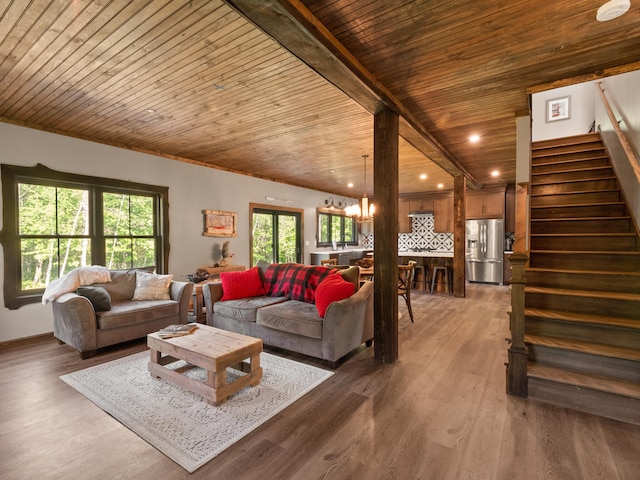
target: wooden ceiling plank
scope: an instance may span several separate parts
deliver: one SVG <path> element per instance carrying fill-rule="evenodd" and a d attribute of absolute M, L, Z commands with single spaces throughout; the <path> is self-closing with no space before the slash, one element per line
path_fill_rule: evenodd
<path fill-rule="evenodd" d="M 440 157 L 434 160 L 446 169 L 457 169 L 457 174 L 464 174 L 471 184 L 478 184 L 475 180 L 429 132 L 422 126 L 408 109 L 403 105 L 348 51 L 338 41 L 301 3 L 284 0 L 272 0 L 268 2 L 255 0 L 233 0 L 228 2 L 269 34 L 275 38 L 295 55 L 320 73 L 324 77 L 346 93 L 372 113 L 376 111 L 380 100 L 400 114 L 412 128 L 440 153 Z M 359 94 L 351 93 L 355 89 Z"/>
<path fill-rule="evenodd" d="M 11 115 L 19 115 L 28 120 L 24 111 L 20 106 L 26 97 L 35 105 L 36 100 L 52 79 L 52 73 L 58 64 L 58 58 L 64 57 L 77 48 L 77 42 L 69 46 L 70 40 L 75 36 L 100 13 L 104 13 L 101 6 L 91 3 L 87 4 L 81 11 L 70 4 L 60 12 L 46 10 L 39 19 L 38 26 L 45 32 L 37 41 L 23 42 L 24 50 L 19 62 L 11 71 L 6 73 L 2 81 L 7 84 L 7 88 L 3 88 L 4 94 L 11 99 L 11 103 L 7 102 L 4 114 Z"/>
<path fill-rule="evenodd" d="M 131 118 L 131 112 L 137 112 L 136 115 L 143 115 L 147 108 L 152 108 L 158 111 L 174 111 L 181 108 L 180 97 L 197 95 L 196 90 L 203 90 L 202 85 L 205 84 L 214 89 L 219 83 L 221 74 L 226 73 L 222 70 L 211 68 L 210 64 L 214 59 L 207 44 L 206 38 L 199 50 L 186 56 L 186 52 L 176 58 L 175 63 L 170 62 L 154 65 L 128 84 L 128 90 L 133 91 L 130 95 L 125 92 L 115 96 L 111 100 L 107 97 L 107 105 L 95 106 L 85 111 L 87 118 L 76 118 L 75 121 L 90 121 L 96 109 L 118 121 L 120 117 Z M 233 57 L 234 53 L 245 48 L 242 44 L 231 42 L 220 50 L 221 56 L 214 58 L 221 61 L 226 65 L 226 60 Z M 172 105 L 171 109 L 162 107 L 167 103 Z M 123 111 L 119 108 L 126 104 L 127 110 Z M 262 46 L 257 45 L 258 52 Z M 239 70 L 243 68 L 234 64 Z"/>
<path fill-rule="evenodd" d="M 65 60 L 50 64 L 54 70 L 41 72 L 33 77 L 32 82 L 25 82 L 23 90 L 29 89 L 31 107 L 32 112 L 40 112 L 47 107 L 38 104 L 38 99 L 53 89 L 65 91 L 70 89 L 78 80 L 80 73 L 85 55 L 91 55 L 96 48 L 105 48 L 99 44 L 94 47 L 96 35 L 100 32 L 115 35 L 122 34 L 125 29 L 121 27 L 128 17 L 135 13 L 136 9 L 141 7 L 138 2 L 130 2 L 126 6 L 110 4 L 106 7 L 110 10 L 90 11 L 89 13 L 95 12 L 95 16 L 90 18 L 82 18 L 86 22 L 78 33 L 74 29 L 62 30 L 56 41 L 56 49 L 51 49 L 47 44 L 33 45 L 35 49 L 42 50 L 42 55 L 46 58 L 59 48 L 61 52 L 56 52 L 57 57 Z M 113 21 L 107 23 L 97 20 L 103 16 Z M 57 29 L 46 23 L 45 28 Z M 14 114 L 25 114 L 22 109 Z M 56 14 L 54 9 L 48 18 Z M 45 86 L 39 88 L 40 84 Z M 38 122 L 37 118 L 32 120 Z"/>
<path fill-rule="evenodd" d="M 0 78 L 0 86 L 4 87 L 5 77 L 16 65 L 20 60 L 21 56 L 20 52 L 25 46 L 23 40 L 27 34 L 33 32 L 32 27 L 47 9 L 48 0 L 36 0 L 30 3 L 17 1 L 10 3 L 0 16 L 0 51 L 2 54 L 0 57 L 0 72 L 6 72 Z M 38 31 L 34 36 L 40 36 L 44 32 Z"/>
<path fill-rule="evenodd" d="M 137 30 L 132 24 L 131 31 L 109 42 L 109 46 L 90 58 L 88 64 L 89 68 L 84 72 L 73 70 L 65 72 L 69 82 L 73 82 L 73 91 L 66 92 L 61 95 L 54 92 L 52 98 L 56 100 L 55 110 L 65 115 L 66 119 L 77 121 L 83 120 L 70 116 L 67 108 L 74 108 L 78 97 L 82 98 L 87 96 L 83 92 L 92 91 L 91 99 L 85 100 L 85 105 L 91 102 L 93 97 L 120 83 L 129 81 L 128 75 L 135 74 L 136 69 L 140 68 L 140 63 L 147 65 L 162 55 L 177 43 L 188 40 L 180 37 L 179 32 L 175 32 L 171 41 L 167 40 L 150 54 L 146 55 L 144 47 L 149 42 L 145 38 L 145 32 L 139 26 Z M 170 12 L 162 18 L 174 22 L 182 18 L 195 15 L 194 22 L 187 31 L 194 36 L 207 20 L 207 14 L 198 15 L 194 12 L 185 8 L 184 16 Z M 129 57 L 132 45 L 135 49 L 142 48 L 137 55 L 138 63 L 131 61 Z M 128 60 L 123 69 L 120 65 L 124 59 Z M 135 42 L 140 42 L 139 46 Z"/>

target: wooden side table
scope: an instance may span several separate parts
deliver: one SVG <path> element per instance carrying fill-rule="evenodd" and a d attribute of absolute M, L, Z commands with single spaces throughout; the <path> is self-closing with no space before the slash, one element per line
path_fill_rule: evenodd
<path fill-rule="evenodd" d="M 193 321 L 204 324 L 206 321 L 206 312 L 204 312 L 204 305 L 202 291 L 203 286 L 208 283 L 214 282 L 219 280 L 219 275 L 221 272 L 240 271 L 246 270 L 246 267 L 241 265 L 229 265 L 225 267 L 210 267 L 206 269 L 212 277 L 199 283 L 194 283 L 194 287 L 192 295 L 192 303 L 193 313 L 192 317 Z"/>

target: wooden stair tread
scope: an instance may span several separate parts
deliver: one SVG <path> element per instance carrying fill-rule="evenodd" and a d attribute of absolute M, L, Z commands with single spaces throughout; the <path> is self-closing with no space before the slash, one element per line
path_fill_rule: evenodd
<path fill-rule="evenodd" d="M 597 189 L 574 191 L 564 191 L 549 193 L 531 193 L 530 196 L 533 197 L 544 197 L 565 195 L 588 194 L 593 194 L 610 192 L 614 192 L 618 193 L 621 191 L 617 188 L 604 188 L 602 189 Z"/>
<path fill-rule="evenodd" d="M 640 272 L 615 271 L 599 270 L 579 270 L 569 269 L 553 268 L 531 267 L 526 267 L 525 272 L 529 271 L 536 272 L 541 272 L 573 274 L 586 275 L 608 275 L 613 276 L 636 277 L 640 277 Z"/>
<path fill-rule="evenodd" d="M 542 365 L 529 362 L 527 369 L 527 373 L 529 377 L 552 381 L 600 391 L 640 399 L 640 384 L 636 383 L 604 377 L 579 373 Z"/>
<path fill-rule="evenodd" d="M 611 317 L 593 314 L 585 314 L 581 313 L 533 308 L 525 308 L 525 316 L 541 317 L 549 320 L 553 320 L 565 322 L 580 323 L 595 325 L 613 326 L 635 330 L 640 330 L 640 321 L 626 318 Z"/>
<path fill-rule="evenodd" d="M 594 131 L 592 132 L 582 133 L 574 135 L 570 135 L 565 137 L 559 138 L 540 140 L 533 142 L 533 146 L 542 146 L 555 145 L 559 143 L 562 145 L 574 145 L 586 143 L 590 143 L 600 141 L 600 136 L 599 132 Z"/>
<path fill-rule="evenodd" d="M 598 181 L 605 180 L 617 180 L 614 174 L 610 176 L 604 176 L 596 178 L 579 178 L 563 180 L 559 181 L 557 180 L 541 181 L 537 181 L 531 180 L 531 186 L 552 185 L 565 184 L 578 183 Z"/>
<path fill-rule="evenodd" d="M 587 204 L 581 203 L 556 204 L 555 205 L 531 206 L 532 209 L 538 209 L 561 208 L 589 207 L 594 206 L 624 206 L 626 202 L 620 201 L 614 202 L 596 202 Z"/>
<path fill-rule="evenodd" d="M 567 153 L 548 152 L 540 155 L 532 155 L 531 159 L 532 161 L 532 168 L 541 167 L 547 167 L 559 165 L 565 165 L 573 163 L 590 161 L 595 160 L 608 160 L 608 157 L 604 154 L 588 155 L 589 152 L 601 152 L 598 148 L 597 150 L 589 150 L 569 152 L 568 153 L 569 154 L 576 154 L 585 153 L 585 155 L 577 158 L 570 158 L 562 159 L 561 157 L 567 154 Z M 549 160 L 554 157 L 559 157 L 555 160 Z"/>
<path fill-rule="evenodd" d="M 525 344 L 577 352 L 605 357 L 617 358 L 640 362 L 640 352 L 636 349 L 609 345 L 585 341 L 546 336 L 540 336 L 532 334 L 525 334 Z"/>
<path fill-rule="evenodd" d="M 549 172 L 531 172 L 531 176 L 542 175 L 556 175 L 559 173 L 564 173 L 587 172 L 592 172 L 598 170 L 609 170 L 612 168 L 611 165 L 601 165 L 597 166 L 576 168 L 569 168 L 562 170 L 558 168 Z M 566 167 L 572 161 L 566 161 L 557 165 L 563 165 Z M 584 160 L 573 160 L 573 162 L 581 162 Z M 591 158 L 588 159 L 591 160 Z"/>
<path fill-rule="evenodd" d="M 611 170 L 612 166 L 600 166 L 596 167 L 587 167 L 561 170 L 559 169 L 541 172 L 531 172 L 531 183 L 537 185 L 541 184 L 556 183 L 578 182 L 585 181 L 617 178 L 610 172 L 603 173 L 601 176 L 587 177 L 577 177 L 571 179 L 547 182 L 542 179 L 535 179 L 535 177 L 540 177 L 569 174 L 578 174 L 584 172 L 593 172 L 597 170 Z"/>
<path fill-rule="evenodd" d="M 579 254 L 586 255 L 614 255 L 635 257 L 640 255 L 640 251 L 616 251 L 574 250 L 530 250 L 530 253 L 552 254 L 573 255 Z"/>
<path fill-rule="evenodd" d="M 525 293 L 548 294 L 570 296 L 578 297 L 597 298 L 616 300 L 632 301 L 636 301 L 640 302 L 640 294 L 619 292 L 611 292 L 592 290 L 574 290 L 545 287 L 541 287 L 525 286 Z"/>
<path fill-rule="evenodd" d="M 608 237 L 612 238 L 619 237 L 635 237 L 635 233 L 631 232 L 607 232 L 585 233 L 578 232 L 576 233 L 531 233 L 530 236 L 543 237 L 595 237 L 593 238 Z"/>
<path fill-rule="evenodd" d="M 596 141 L 589 142 L 570 144 L 561 144 L 545 146 L 540 146 L 532 145 L 532 158 L 542 158 L 546 157 L 589 152 L 604 152 L 604 146 Z"/>
<path fill-rule="evenodd" d="M 555 217 L 547 218 L 541 218 L 531 219 L 531 222 L 556 222 L 579 221 L 600 221 L 604 220 L 609 221 L 630 220 L 630 216 L 622 216 L 606 217 L 599 216 L 601 217 L 563 217 L 559 218 Z"/>

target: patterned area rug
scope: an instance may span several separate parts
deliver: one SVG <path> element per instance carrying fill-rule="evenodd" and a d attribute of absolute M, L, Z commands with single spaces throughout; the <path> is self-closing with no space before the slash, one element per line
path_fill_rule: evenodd
<path fill-rule="evenodd" d="M 149 355 L 147 351 L 59 377 L 64 381 L 149 443 L 191 473 L 295 401 L 332 376 L 332 372 L 266 353 L 261 354 L 263 377 L 258 387 L 248 387 L 233 395 L 219 407 L 210 406 L 201 396 L 187 391 L 169 381 L 152 378 L 147 369 Z M 189 376 L 204 380 L 204 370 L 196 368 L 189 371 Z M 173 363 L 169 368 L 178 368 L 186 364 L 181 361 Z M 228 377 L 241 373 L 230 370 Z"/>

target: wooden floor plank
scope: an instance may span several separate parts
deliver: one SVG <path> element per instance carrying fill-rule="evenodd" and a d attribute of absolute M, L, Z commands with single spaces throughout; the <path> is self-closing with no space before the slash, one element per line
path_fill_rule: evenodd
<path fill-rule="evenodd" d="M 399 361 L 386 366 L 373 360 L 373 348 L 363 348 L 338 368 L 334 376 L 191 475 L 60 380 L 58 376 L 145 350 L 144 340 L 100 350 L 94 358 L 80 361 L 76 351 L 53 340 L 0 352 L 0 401 L 3 407 L 0 417 L 0 478 L 77 479 L 113 478 L 130 479 L 208 479 L 212 478 L 271 479 L 337 479 L 358 478 L 381 479 L 534 478 L 539 479 L 636 478 L 640 455 L 640 427 L 505 394 L 505 367 L 508 331 L 509 287 L 474 284 L 466 285 L 467 298 L 412 292 L 415 323 L 410 323 L 404 302 L 400 302 Z M 322 362 L 289 354 L 292 358 L 327 368 Z"/>

